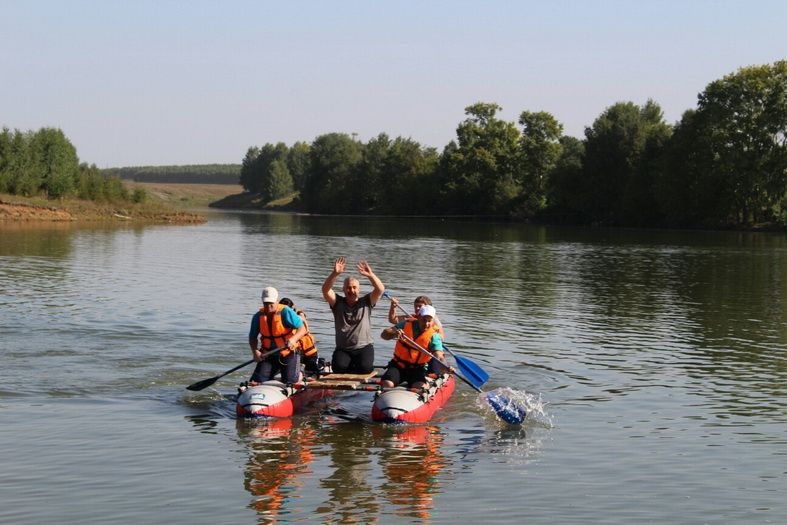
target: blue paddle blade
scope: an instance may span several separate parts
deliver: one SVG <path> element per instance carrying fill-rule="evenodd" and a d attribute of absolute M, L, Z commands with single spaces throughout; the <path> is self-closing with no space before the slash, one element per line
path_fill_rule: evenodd
<path fill-rule="evenodd" d="M 492 408 L 493 408 L 500 419 L 512 425 L 519 425 L 524 422 L 526 415 L 526 410 L 515 403 L 510 399 L 498 393 L 490 392 L 486 394 L 486 398 Z"/>
<path fill-rule="evenodd" d="M 477 387 L 479 388 L 489 380 L 489 374 L 484 371 L 481 367 L 474 362 L 466 358 L 454 354 L 454 358 L 457 364 L 459 371 L 470 381 Z"/>

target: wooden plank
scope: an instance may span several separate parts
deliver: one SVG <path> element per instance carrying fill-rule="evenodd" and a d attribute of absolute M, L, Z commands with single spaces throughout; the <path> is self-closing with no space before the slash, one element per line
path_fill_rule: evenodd
<path fill-rule="evenodd" d="M 372 372 L 368 374 L 331 374 L 322 376 L 317 380 L 309 381 L 305 383 L 306 388 L 313 389 L 324 389 L 353 390 L 358 389 L 363 385 L 367 385 L 371 383 L 379 383 L 379 379 L 375 377 L 377 372 Z"/>
<path fill-rule="evenodd" d="M 377 372 L 374 371 L 367 374 L 329 374 L 321 376 L 320 380 L 352 380 L 357 381 L 371 378 L 375 376 Z"/>
<path fill-rule="evenodd" d="M 332 390 L 363 390 L 374 391 L 378 389 L 378 385 L 369 385 L 360 383 L 356 383 L 344 381 L 338 381 L 334 383 L 307 383 L 305 387 L 309 389 Z"/>
<path fill-rule="evenodd" d="M 306 388 L 338 388 L 354 386 L 358 386 L 363 384 L 378 383 L 378 381 L 373 379 L 367 379 L 360 381 L 314 381 L 306 383 Z"/>

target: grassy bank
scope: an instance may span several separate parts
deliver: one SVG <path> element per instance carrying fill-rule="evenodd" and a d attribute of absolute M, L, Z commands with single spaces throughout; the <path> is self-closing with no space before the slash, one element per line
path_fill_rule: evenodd
<path fill-rule="evenodd" d="M 255 209 L 262 210 L 291 211 L 295 210 L 292 205 L 299 194 L 296 192 L 280 199 L 267 202 L 263 201 L 259 194 L 254 193 L 244 192 L 241 191 L 227 195 L 211 203 L 211 207 L 226 209 Z"/>
<path fill-rule="evenodd" d="M 52 221 L 57 222 L 80 221 L 107 221 L 111 222 L 134 221 L 187 224 L 205 222 L 205 218 L 195 213 L 186 212 L 160 202 L 152 201 L 140 203 L 121 202 L 117 203 L 97 202 L 74 198 L 50 199 L 43 197 L 27 197 L 0 193 L 0 221 Z"/>
<path fill-rule="evenodd" d="M 242 193 L 243 189 L 241 185 L 227 184 L 201 184 L 179 183 L 149 183 L 127 182 L 128 187 L 132 190 L 139 187 L 145 190 L 148 202 L 171 206 L 179 210 L 194 210 L 207 208 L 212 203 L 233 195 Z"/>
<path fill-rule="evenodd" d="M 79 221 L 138 221 L 188 224 L 205 222 L 205 218 L 192 210 L 206 209 L 210 204 L 228 196 L 242 193 L 242 187 L 237 185 L 156 183 L 142 183 L 128 182 L 126 184 L 131 192 L 138 187 L 144 189 L 147 197 L 143 203 L 119 202 L 97 202 L 74 198 L 50 199 L 43 197 L 29 197 L 0 193 L 0 221 L 54 221 L 58 222 Z"/>

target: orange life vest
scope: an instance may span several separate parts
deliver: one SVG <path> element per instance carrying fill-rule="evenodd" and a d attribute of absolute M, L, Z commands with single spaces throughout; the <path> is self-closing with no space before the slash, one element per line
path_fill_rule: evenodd
<path fill-rule="evenodd" d="M 394 360 L 401 366 L 412 367 L 426 363 L 431 360 L 431 357 L 419 350 L 403 339 L 399 339 L 396 343 L 394 351 Z M 406 336 L 414 341 L 421 347 L 428 350 L 432 337 L 436 332 L 436 328 L 432 326 L 420 334 L 417 338 L 413 336 L 414 326 L 418 321 L 407 321 L 403 327 L 403 331 Z"/>
<path fill-rule="evenodd" d="M 282 321 L 281 312 L 286 306 L 278 303 L 275 314 L 269 315 L 265 312 L 264 307 L 260 309 L 261 314 L 259 318 L 261 345 L 263 351 L 269 351 L 286 345 L 286 341 L 291 338 L 294 331 L 292 328 L 288 328 L 284 326 Z M 291 352 L 289 349 L 281 350 L 280 356 L 288 356 Z"/>
<path fill-rule="evenodd" d="M 311 333 L 307 323 L 305 319 L 305 314 L 300 310 L 294 310 L 301 318 L 306 326 L 306 333 L 299 341 L 299 346 L 300 350 L 304 356 L 309 356 L 314 355 L 317 351 L 316 344 L 314 338 Z"/>

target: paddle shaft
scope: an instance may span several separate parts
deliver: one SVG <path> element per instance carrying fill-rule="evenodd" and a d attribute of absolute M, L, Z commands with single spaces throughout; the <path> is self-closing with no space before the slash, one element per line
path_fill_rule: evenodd
<path fill-rule="evenodd" d="M 223 373 L 213 377 L 196 382 L 186 387 L 188 390 L 197 391 L 202 390 L 213 384 L 219 379 L 251 364 L 255 362 L 254 358 Z M 266 359 L 269 356 L 282 351 L 288 347 L 284 346 L 283 347 L 277 348 L 265 354 Z"/>
<path fill-rule="evenodd" d="M 476 380 L 473 384 L 474 388 L 478 389 L 478 387 L 486 383 L 489 378 L 489 374 L 473 361 L 465 357 L 459 356 L 443 343 L 443 348 L 456 360 L 458 368 L 462 371 L 463 374 Z M 396 305 L 409 319 L 412 317 L 397 301 Z M 387 290 L 383 295 L 393 303 L 394 299 Z"/>
<path fill-rule="evenodd" d="M 500 418 L 509 423 L 514 424 L 521 424 L 526 416 L 525 411 L 513 410 L 509 408 L 509 400 L 500 394 L 494 394 L 486 393 L 487 400 L 492 408 Z M 465 358 L 461 358 L 455 354 L 447 347 L 443 344 L 443 348 L 446 350 L 455 358 L 460 369 L 464 369 L 469 371 L 471 376 L 478 378 L 481 385 L 488 379 L 488 374 L 475 363 Z M 418 349 L 431 357 L 446 368 L 447 365 L 438 359 L 427 350 L 408 337 L 403 335 L 403 338 Z M 458 373 L 454 374 L 481 394 L 485 392 L 482 389 Z M 397 306 L 410 318 L 410 314 L 402 307 L 397 302 Z M 382 295 L 391 300 L 392 298 L 387 291 Z M 486 377 L 477 377 L 482 374 Z M 490 399 L 491 395 L 495 399 Z"/>
<path fill-rule="evenodd" d="M 256 360 L 252 359 L 248 361 L 229 370 L 215 377 L 216 380 L 238 370 L 247 366 L 255 361 Z"/>
<path fill-rule="evenodd" d="M 450 370 L 450 366 L 446 363 L 439 359 L 433 354 L 426 349 L 421 346 L 415 341 L 407 336 L 401 333 L 400 337 L 404 339 L 408 343 L 413 346 L 418 350 L 427 355 L 433 359 L 445 368 Z M 481 389 L 467 379 L 462 375 L 455 371 L 454 374 L 467 384 L 479 392 L 484 392 Z"/>
<path fill-rule="evenodd" d="M 413 316 L 410 315 L 397 301 L 396 306 L 396 307 L 400 309 L 407 317 L 408 319 Z M 457 356 L 450 349 L 444 345 L 443 344 L 443 348 L 451 354 L 455 359 Z M 394 298 L 387 292 L 386 291 L 383 295 L 390 300 L 393 301 Z"/>

